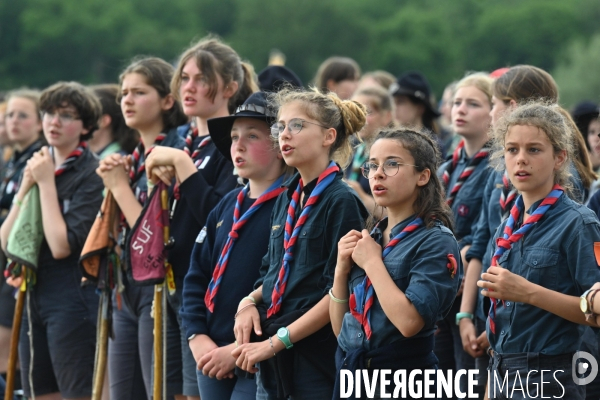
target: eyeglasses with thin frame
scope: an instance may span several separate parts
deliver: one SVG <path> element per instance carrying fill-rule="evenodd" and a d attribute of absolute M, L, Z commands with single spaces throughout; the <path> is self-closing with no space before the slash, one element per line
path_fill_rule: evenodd
<path fill-rule="evenodd" d="M 75 116 L 70 113 L 66 112 L 43 112 L 42 117 L 44 119 L 49 122 L 54 120 L 57 115 L 59 120 L 61 124 L 62 125 L 67 125 L 71 123 L 76 120 L 80 120 L 81 118 Z"/>
<path fill-rule="evenodd" d="M 319 126 L 323 128 L 328 129 L 329 127 L 316 123 L 298 118 L 294 118 L 289 121 L 287 125 L 280 122 L 277 122 L 271 126 L 271 135 L 276 139 L 286 130 L 286 126 L 291 134 L 298 134 L 303 128 L 305 123 L 307 123 Z"/>
<path fill-rule="evenodd" d="M 398 172 L 400 166 L 411 166 L 416 168 L 417 166 L 410 164 L 399 162 L 395 160 L 389 159 L 384 162 L 382 168 L 385 175 L 389 177 L 395 176 Z M 363 176 L 368 179 L 372 179 L 375 175 L 379 169 L 380 165 L 369 161 L 368 161 L 363 164 L 361 168 Z"/>

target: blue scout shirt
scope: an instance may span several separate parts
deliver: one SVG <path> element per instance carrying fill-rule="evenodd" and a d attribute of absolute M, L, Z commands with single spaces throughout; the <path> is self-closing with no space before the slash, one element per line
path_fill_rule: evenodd
<path fill-rule="evenodd" d="M 486 184 L 488 177 L 492 170 L 488 166 L 488 159 L 483 159 L 473 171 L 472 175 L 466 180 L 455 198 L 451 208 L 454 216 L 454 233 L 459 243 L 461 248 L 472 243 L 473 239 L 473 234 L 478 221 L 482 203 L 483 190 Z M 458 164 L 450 177 L 450 181 L 447 189 L 448 193 L 457 181 L 459 177 L 470 161 L 463 148 L 460 154 Z M 448 160 L 438 170 L 438 175 L 441 179 L 443 172 L 452 161 Z"/>
<path fill-rule="evenodd" d="M 600 270 L 594 254 L 594 242 L 600 242 L 600 224 L 592 211 L 563 195 L 557 202 L 531 230 L 500 257 L 498 261 L 499 265 L 525 278 L 531 282 L 567 295 L 579 296 L 595 283 L 600 281 Z M 492 348 L 500 354 L 532 352 L 554 355 L 578 351 L 583 326 L 570 322 L 554 314 L 528 304 L 506 301 L 504 305 L 500 302 L 496 310 L 496 334 L 491 334 L 488 321 L 487 334 Z M 529 209 L 528 213 L 533 213 L 542 200 L 540 200 Z M 496 232 L 495 239 L 504 230 L 505 221 Z"/>
<path fill-rule="evenodd" d="M 443 319 L 450 310 L 460 285 L 460 257 L 458 244 L 451 231 L 439 222 L 433 228 L 422 227 L 405 237 L 385 258 L 384 265 L 399 288 L 413 304 L 425 322 L 423 329 L 412 338 L 405 338 L 386 316 L 376 295 L 371 311 L 371 325 L 373 333 L 371 340 L 367 340 L 361 325 L 350 312 L 345 313 L 338 342 L 343 351 L 349 352 L 362 346 L 367 352 L 400 340 L 406 340 L 408 346 L 411 339 L 433 335 L 436 328 L 435 322 Z M 349 287 L 351 291 L 364 280 L 365 274 L 363 269 L 354 265 L 349 278 Z M 371 236 L 381 245 L 383 237 L 382 232 L 387 228 L 387 218 L 379 224 Z M 396 236 L 413 220 L 414 215 L 391 228 L 390 238 Z M 459 270 L 454 278 L 447 267 L 449 254 L 452 254 L 459 264 Z"/>
<path fill-rule="evenodd" d="M 502 177 L 504 172 L 496 171 L 492 171 L 489 176 L 483 195 L 480 216 L 474 232 L 472 245 L 466 255 L 467 262 L 474 258 L 482 260 L 482 272 L 486 272 L 491 264 L 492 256 L 495 250 L 495 240 L 493 240 L 495 232 L 502 221 L 502 213 L 500 205 L 500 197 L 504 186 Z M 583 185 L 576 169 L 571 165 L 570 171 L 572 175 L 570 181 L 574 188 L 574 192 L 572 196 L 577 202 L 582 202 L 583 189 Z M 484 320 L 487 316 L 489 302 L 484 302 L 484 296 L 478 291 L 478 301 L 475 313 L 478 318 Z"/>
<path fill-rule="evenodd" d="M 197 162 L 197 171 L 180 184 L 180 198 L 176 203 L 172 202 L 171 207 L 172 214 L 171 229 L 171 236 L 176 240 L 169 250 L 168 258 L 172 266 L 176 282 L 181 284 L 189 268 L 191 255 L 196 237 L 206 222 L 209 214 L 227 193 L 231 192 L 237 185 L 237 177 L 233 172 L 233 163 L 221 154 L 211 140 L 207 145 L 202 148 L 193 161 Z M 192 149 L 195 150 L 200 142 L 207 137 L 196 137 L 192 144 Z"/>
<path fill-rule="evenodd" d="M 337 257 L 337 249 L 338 241 L 351 230 L 361 230 L 368 213 L 361 201 L 350 187 L 342 180 L 343 172 L 338 172 L 334 180 L 321 194 L 317 202 L 313 207 L 299 234 L 294 250 L 294 257 L 290 264 L 290 271 L 279 314 L 283 315 L 292 311 L 312 307 L 324 297 L 332 286 Z M 263 300 L 267 307 L 271 306 L 273 289 L 281 267 L 284 253 L 284 232 L 288 207 L 293 193 L 297 187 L 301 175 L 297 174 L 286 185 L 289 189 L 278 196 L 271 217 L 271 231 L 268 252 L 263 259 L 259 278 L 255 285 L 255 289 L 263 284 Z M 304 187 L 304 203 L 316 185 L 316 179 Z"/>

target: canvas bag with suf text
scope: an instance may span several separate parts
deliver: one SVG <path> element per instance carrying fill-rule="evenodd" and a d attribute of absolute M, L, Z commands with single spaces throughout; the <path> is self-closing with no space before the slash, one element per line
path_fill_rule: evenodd
<path fill-rule="evenodd" d="M 168 240 L 169 217 L 168 204 L 168 190 L 164 183 L 160 182 L 153 189 L 139 217 L 127 237 L 125 249 L 128 275 L 129 280 L 135 285 L 152 285 L 162 283 L 166 275 L 165 263 L 167 250 L 165 244 Z"/>

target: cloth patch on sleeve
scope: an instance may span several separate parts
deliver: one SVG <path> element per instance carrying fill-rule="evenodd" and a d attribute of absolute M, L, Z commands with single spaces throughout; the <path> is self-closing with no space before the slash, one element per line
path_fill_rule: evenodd
<path fill-rule="evenodd" d="M 450 273 L 452 280 L 455 277 L 458 269 L 458 264 L 453 254 L 448 254 L 447 256 L 449 263 L 448 261 L 447 267 Z"/>
<path fill-rule="evenodd" d="M 203 228 L 198 235 L 196 239 L 196 243 L 203 243 L 204 240 L 207 234 L 207 229 L 208 228 L 204 227 Z"/>
<path fill-rule="evenodd" d="M 596 260 L 598 266 L 600 266 L 600 242 L 594 242 L 594 253 Z"/>

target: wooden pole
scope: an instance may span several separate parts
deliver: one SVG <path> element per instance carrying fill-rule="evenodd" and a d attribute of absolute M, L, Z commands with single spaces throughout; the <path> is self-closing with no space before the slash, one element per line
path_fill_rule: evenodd
<path fill-rule="evenodd" d="M 14 395 L 14 387 L 17 359 L 18 361 L 18 348 L 23 311 L 27 287 L 26 276 L 26 267 L 22 266 L 23 271 L 22 273 L 23 281 L 19 289 L 15 306 L 15 313 L 14 313 L 8 362 L 7 371 L 7 379 L 4 399 L 12 399 Z"/>
<path fill-rule="evenodd" d="M 109 324 L 108 311 L 109 299 L 110 293 L 103 289 L 100 299 L 100 304 L 98 316 L 97 338 L 95 362 L 93 382 L 92 400 L 101 400 L 103 390 L 107 361 L 108 339 Z"/>

